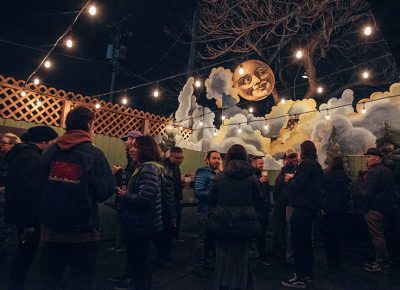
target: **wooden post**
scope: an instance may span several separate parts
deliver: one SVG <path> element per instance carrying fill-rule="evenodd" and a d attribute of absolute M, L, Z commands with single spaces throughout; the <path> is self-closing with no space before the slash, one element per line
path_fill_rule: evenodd
<path fill-rule="evenodd" d="M 72 102 L 67 100 L 64 100 L 62 106 L 61 118 L 60 122 L 60 126 L 61 128 L 65 128 L 65 123 L 66 117 L 68 113 L 72 108 Z"/>
<path fill-rule="evenodd" d="M 143 135 L 147 135 L 150 134 L 149 124 L 149 120 L 147 119 L 145 119 L 144 122 L 143 129 L 142 131 Z"/>

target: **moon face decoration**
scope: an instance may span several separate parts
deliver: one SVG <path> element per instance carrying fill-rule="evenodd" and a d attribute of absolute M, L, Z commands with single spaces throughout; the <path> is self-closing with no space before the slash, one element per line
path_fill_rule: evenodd
<path fill-rule="evenodd" d="M 263 99 L 267 97 L 272 91 L 274 87 L 275 83 L 275 78 L 273 73 L 271 69 L 268 65 L 263 62 L 256 60 L 248 60 L 239 65 L 235 70 L 233 74 L 233 82 L 234 86 L 238 91 L 239 95 L 243 98 L 252 101 L 258 101 Z"/>

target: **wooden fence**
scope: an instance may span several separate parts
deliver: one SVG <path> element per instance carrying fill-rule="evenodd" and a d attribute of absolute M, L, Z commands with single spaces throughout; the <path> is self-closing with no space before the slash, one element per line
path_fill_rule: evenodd
<path fill-rule="evenodd" d="M 23 88 L 24 81 L 0 75 L 0 117 L 17 121 L 23 121 L 63 128 L 66 114 L 74 107 L 78 105 L 86 105 L 91 107 L 96 110 L 95 129 L 95 133 L 116 137 L 121 137 L 125 135 L 130 131 L 137 130 L 153 136 L 163 133 L 169 118 L 160 116 L 121 105 L 111 103 L 75 93 L 35 84 L 29 83 Z M 181 132 L 183 138 L 186 139 L 191 135 L 192 130 L 188 128 L 183 128 Z M 97 104 L 101 108 L 96 109 Z"/>

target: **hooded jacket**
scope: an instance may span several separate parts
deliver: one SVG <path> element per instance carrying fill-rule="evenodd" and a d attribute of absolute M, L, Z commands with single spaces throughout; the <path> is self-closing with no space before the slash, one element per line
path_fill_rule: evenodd
<path fill-rule="evenodd" d="M 6 178 L 5 205 L 5 217 L 7 222 L 10 223 L 25 227 L 31 227 L 38 224 L 38 212 L 40 197 L 40 179 L 41 157 L 41 151 L 36 145 L 29 143 L 16 144 L 7 154 L 8 168 L 8 174 Z"/>
<path fill-rule="evenodd" d="M 56 144 L 52 145 L 43 156 L 43 173 L 42 177 L 43 183 L 43 193 L 41 201 L 41 223 L 56 232 L 69 233 L 65 237 L 68 241 L 70 236 L 75 236 L 70 233 L 81 233 L 98 231 L 99 225 L 99 216 L 97 203 L 102 202 L 109 198 L 114 193 L 115 187 L 115 181 L 107 160 L 102 151 L 92 144 L 91 136 L 88 132 L 81 130 L 70 130 L 56 140 Z M 81 237 L 77 237 L 79 238 L 70 240 L 70 242 L 79 242 Z"/>
<path fill-rule="evenodd" d="M 217 174 L 213 180 L 209 195 L 209 201 L 214 208 L 212 214 L 216 215 L 218 220 L 223 220 L 225 224 L 235 225 L 230 228 L 222 226 L 215 232 L 220 232 L 222 236 L 236 238 L 234 237 L 247 236 L 255 233 L 254 227 L 258 227 L 258 216 L 262 216 L 262 212 L 265 208 L 264 202 L 261 195 L 259 181 L 255 175 L 253 167 L 247 162 L 240 160 L 231 160 L 227 165 L 223 172 Z M 252 232 L 247 235 L 244 231 L 248 231 Z"/>

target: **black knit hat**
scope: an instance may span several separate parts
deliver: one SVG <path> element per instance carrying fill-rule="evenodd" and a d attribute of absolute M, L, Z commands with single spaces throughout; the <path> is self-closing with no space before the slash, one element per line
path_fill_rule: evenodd
<path fill-rule="evenodd" d="M 21 140 L 25 142 L 31 142 L 38 143 L 44 141 L 49 141 L 54 139 L 58 137 L 58 135 L 56 131 L 50 127 L 48 126 L 43 125 L 39 126 L 36 126 L 29 128 L 27 132 L 26 132 L 21 136 Z"/>
<path fill-rule="evenodd" d="M 365 154 L 363 155 L 372 155 L 376 156 L 383 157 L 383 155 L 381 151 L 377 148 L 369 148 Z"/>

